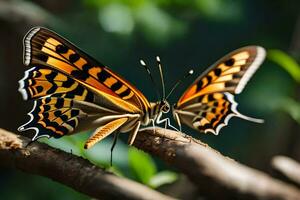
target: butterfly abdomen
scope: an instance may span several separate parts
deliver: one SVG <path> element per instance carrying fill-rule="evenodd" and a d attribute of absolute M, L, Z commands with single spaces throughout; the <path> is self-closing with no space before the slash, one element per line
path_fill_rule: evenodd
<path fill-rule="evenodd" d="M 148 113 L 148 118 L 155 121 L 157 117 L 160 112 L 161 108 L 161 103 L 159 102 L 151 102 L 150 105 L 151 105 Z M 144 124 L 147 125 L 150 123 L 148 119 L 148 122 Z"/>

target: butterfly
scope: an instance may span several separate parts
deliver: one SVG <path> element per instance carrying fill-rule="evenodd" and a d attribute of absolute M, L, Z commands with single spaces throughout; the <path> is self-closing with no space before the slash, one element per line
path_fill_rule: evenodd
<path fill-rule="evenodd" d="M 32 109 L 28 114 L 31 120 L 19 127 L 18 131 L 34 130 L 35 134 L 31 141 L 34 141 L 42 137 L 51 137 L 58 138 L 92 128 L 97 129 L 85 143 L 84 147 L 88 149 L 101 140 L 116 131 L 123 132 L 130 132 L 129 142 L 130 146 L 134 141 L 141 124 L 145 126 L 151 123 L 169 123 L 169 119 L 161 119 L 163 113 L 169 112 L 170 106 L 164 97 L 156 102 L 149 102 L 143 94 L 130 83 L 103 64 L 97 61 L 68 41 L 54 32 L 42 27 L 34 27 L 24 37 L 24 48 L 23 61 L 24 65 L 30 67 L 25 73 L 24 77 L 19 82 L 19 88 L 24 100 L 34 100 L 34 104 Z M 156 59 L 158 60 L 162 83 L 163 81 L 161 66 L 159 58 Z"/>
<path fill-rule="evenodd" d="M 241 93 L 248 81 L 262 63 L 265 58 L 266 53 L 263 47 L 257 46 L 248 46 L 236 50 L 228 54 L 219 60 L 198 77 L 188 88 L 183 94 L 173 108 L 173 115 L 175 120 L 181 128 L 182 123 L 192 128 L 205 133 L 211 133 L 218 135 L 222 127 L 226 126 L 231 117 L 238 117 L 247 120 L 259 123 L 263 123 L 263 120 L 253 118 L 243 115 L 237 111 L 237 104 L 234 99 L 235 95 Z"/>

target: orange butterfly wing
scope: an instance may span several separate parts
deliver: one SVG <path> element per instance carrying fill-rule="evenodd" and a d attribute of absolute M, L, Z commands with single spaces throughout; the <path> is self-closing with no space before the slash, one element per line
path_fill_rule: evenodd
<path fill-rule="evenodd" d="M 260 123 L 263 121 L 262 120 L 251 118 L 240 114 L 237 110 L 237 104 L 234 99 L 234 94 L 237 94 L 241 92 L 251 77 L 261 64 L 265 57 L 265 51 L 262 47 L 256 46 L 247 46 L 234 51 L 223 57 L 201 75 L 196 80 L 183 94 L 174 108 L 174 117 L 179 123 L 182 122 L 192 128 L 206 133 L 211 132 L 214 134 L 218 134 L 221 128 L 228 124 L 229 119 L 234 116 L 236 116 L 248 120 Z"/>
<path fill-rule="evenodd" d="M 233 94 L 237 94 L 241 92 L 248 81 L 255 72 L 265 58 L 265 51 L 262 47 L 254 46 L 247 46 L 234 51 L 227 55 L 222 58 L 209 68 L 201 75 L 197 79 L 184 93 L 178 101 L 177 106 L 180 106 L 193 99 L 202 95 L 218 92 L 229 92 Z"/>
<path fill-rule="evenodd" d="M 94 59 L 57 34 L 47 29 L 40 27 L 35 27 L 28 32 L 24 39 L 24 44 L 25 48 L 24 53 L 24 64 L 28 66 L 44 66 L 55 69 L 64 74 L 71 77 L 95 93 L 101 95 L 105 94 L 127 102 L 125 103 L 130 103 L 134 110 L 140 110 L 145 112 L 149 109 L 150 105 L 148 101 L 143 94 L 128 82 L 115 73 L 114 73 L 105 66 Z"/>

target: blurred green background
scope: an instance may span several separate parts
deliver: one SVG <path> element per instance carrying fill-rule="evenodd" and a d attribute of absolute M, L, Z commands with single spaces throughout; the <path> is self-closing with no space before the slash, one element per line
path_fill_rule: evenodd
<path fill-rule="evenodd" d="M 200 134 L 184 126 L 184 131 L 206 142 L 223 154 L 249 166 L 269 172 L 270 160 L 274 155 L 283 154 L 300 161 L 300 20 L 300 2 L 296 0 L 287 1 L 279 0 L 242 0 L 238 1 L 226 0 L 84 0 L 77 1 L 45 0 L 24 1 L 20 0 L 0 0 L 0 88 L 1 92 L 0 105 L 0 127 L 16 132 L 17 127 L 28 120 L 27 112 L 31 109 L 32 102 L 24 102 L 18 92 L 18 80 L 22 78 L 26 69 L 22 63 L 22 38 L 31 27 L 38 25 L 50 28 L 68 39 L 135 85 L 152 101 L 156 101 L 155 93 L 148 76 L 139 63 L 139 59 L 144 59 L 158 79 L 155 56 L 159 55 L 162 61 L 167 89 L 179 78 L 191 68 L 195 71 L 193 77 L 185 81 L 170 99 L 170 103 L 175 103 L 189 84 L 208 67 L 225 54 L 245 45 L 260 45 L 266 48 L 268 52 L 267 59 L 248 84 L 243 93 L 236 97 L 241 113 L 254 117 L 266 119 L 264 124 L 257 124 L 233 118 L 227 127 L 222 130 L 219 136 Z M 147 154 L 126 145 L 127 134 L 123 134 L 114 151 L 114 171 L 121 176 L 125 176 L 154 188 L 159 188 L 163 185 L 172 183 L 181 176 L 176 170 Z M 88 199 L 88 197 L 48 179 L 0 167 L 0 199 Z M 82 156 L 101 166 L 108 166 L 110 153 L 111 138 L 106 139 L 88 151 L 83 150 L 84 141 L 91 132 L 65 137 L 59 140 L 42 140 L 53 146 Z M 30 132 L 24 135 L 32 136 Z"/>

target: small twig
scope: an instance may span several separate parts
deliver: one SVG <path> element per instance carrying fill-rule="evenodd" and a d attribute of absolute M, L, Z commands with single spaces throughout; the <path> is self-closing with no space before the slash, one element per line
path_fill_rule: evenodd
<path fill-rule="evenodd" d="M 43 23 L 51 18 L 51 16 L 47 11 L 35 4 L 31 2 L 25 1 L 0 1 L 0 19 L 7 21 L 11 23 L 25 23 L 23 22 L 30 24 L 45 24 Z"/>
<path fill-rule="evenodd" d="M 87 160 L 51 147 L 45 144 L 37 142 L 30 145 L 26 148 L 24 147 L 29 141 L 29 139 L 13 134 L 0 128 L 0 165 L 3 166 L 16 168 L 22 171 L 47 177 L 66 185 L 78 191 L 95 198 L 102 199 L 151 199 L 155 200 L 160 199 L 164 199 L 168 200 L 173 198 L 169 197 L 140 184 L 124 178 L 119 177 L 92 164 Z"/>
<path fill-rule="evenodd" d="M 190 138 L 184 136 L 174 131 L 156 128 L 156 133 L 150 129 L 140 131 L 133 145 L 159 157 L 163 160 L 169 162 L 171 166 L 175 167 L 181 172 L 187 175 L 197 186 L 199 190 L 204 196 L 208 196 L 214 199 L 268 199 L 300 199 L 300 191 L 295 187 L 279 180 L 275 179 L 264 173 L 240 164 L 233 160 L 227 157 L 225 157 L 205 144 Z"/>
<path fill-rule="evenodd" d="M 284 156 L 274 156 L 272 160 L 272 166 L 275 170 L 279 172 L 294 183 L 300 186 L 300 163 L 288 157 Z"/>

